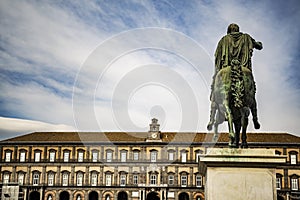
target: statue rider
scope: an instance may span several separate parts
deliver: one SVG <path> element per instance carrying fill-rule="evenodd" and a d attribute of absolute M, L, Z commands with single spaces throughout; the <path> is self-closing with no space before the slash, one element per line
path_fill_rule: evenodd
<path fill-rule="evenodd" d="M 245 67 L 252 71 L 252 64 L 251 60 L 252 54 L 254 48 L 260 50 L 263 48 L 262 44 L 261 42 L 257 42 L 249 35 L 245 33 L 239 32 L 239 26 L 236 24 L 230 24 L 227 30 L 227 34 L 219 42 L 216 49 L 215 54 L 215 72 L 213 78 L 212 87 L 212 91 L 210 97 L 211 102 L 211 106 L 210 121 L 207 127 L 208 130 L 211 130 L 214 123 L 215 116 L 217 109 L 217 104 L 214 99 L 214 93 L 213 88 L 215 80 L 215 77 L 220 70 L 225 67 L 230 66 L 232 60 L 237 59 L 243 68 Z M 260 125 L 258 121 L 256 100 L 254 98 L 254 102 L 250 109 L 253 117 L 253 121 L 255 129 L 259 129 Z"/>

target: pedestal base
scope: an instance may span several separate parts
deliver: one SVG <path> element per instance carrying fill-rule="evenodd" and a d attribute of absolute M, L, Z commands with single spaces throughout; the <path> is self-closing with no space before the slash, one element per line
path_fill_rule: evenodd
<path fill-rule="evenodd" d="M 206 175 L 205 194 L 207 200 L 216 200 L 220 199 L 225 200 L 276 200 L 276 185 L 275 166 L 286 161 L 285 156 L 276 156 L 275 151 L 267 149 L 207 149 L 208 153 L 200 158 L 199 167 L 199 171 Z"/>

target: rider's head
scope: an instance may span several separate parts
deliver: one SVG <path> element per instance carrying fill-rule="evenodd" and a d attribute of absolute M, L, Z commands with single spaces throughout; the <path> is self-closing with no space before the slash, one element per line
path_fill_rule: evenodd
<path fill-rule="evenodd" d="M 239 32 L 239 26 L 236 24 L 233 23 L 229 25 L 227 29 L 227 34 L 229 34 L 235 32 Z"/>

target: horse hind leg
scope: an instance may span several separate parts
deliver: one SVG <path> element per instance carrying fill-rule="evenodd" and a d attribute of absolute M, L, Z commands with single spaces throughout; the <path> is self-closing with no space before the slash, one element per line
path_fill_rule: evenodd
<path fill-rule="evenodd" d="M 247 139 L 247 129 L 249 118 L 248 119 L 250 112 L 248 108 L 244 108 L 242 116 L 242 141 L 241 148 L 248 148 Z"/>
<path fill-rule="evenodd" d="M 234 147 L 237 148 L 239 147 L 240 138 L 240 134 L 241 128 L 242 127 L 241 124 L 241 118 L 240 118 L 236 120 L 234 120 L 235 134 L 235 138 Z"/>

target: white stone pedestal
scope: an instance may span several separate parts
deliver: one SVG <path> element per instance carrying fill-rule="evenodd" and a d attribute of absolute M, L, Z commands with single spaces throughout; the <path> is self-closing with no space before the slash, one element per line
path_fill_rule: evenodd
<path fill-rule="evenodd" d="M 275 169 L 278 164 L 286 162 L 286 156 L 279 156 L 275 155 L 275 150 L 265 149 L 241 149 L 219 148 L 207 149 L 207 154 L 201 156 L 199 160 L 199 172 L 206 176 L 205 195 L 206 200 L 276 200 L 276 182 Z"/>

